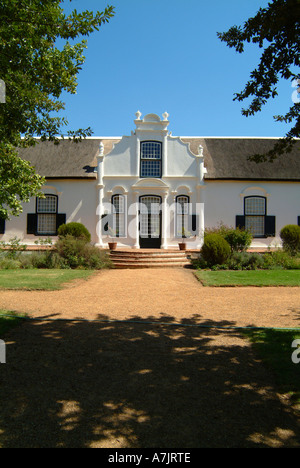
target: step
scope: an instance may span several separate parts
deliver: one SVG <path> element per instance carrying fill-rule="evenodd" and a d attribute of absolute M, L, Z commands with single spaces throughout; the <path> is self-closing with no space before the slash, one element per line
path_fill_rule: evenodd
<path fill-rule="evenodd" d="M 188 262 L 176 263 L 172 262 L 166 263 L 162 262 L 158 263 L 151 263 L 147 262 L 141 263 L 117 263 L 119 262 L 113 264 L 116 269 L 132 269 L 153 268 L 182 268 L 189 267 L 192 265 Z"/>
<path fill-rule="evenodd" d="M 172 250 L 144 249 L 146 250 L 116 250 L 110 252 L 110 257 L 116 269 L 117 268 L 157 268 L 176 267 L 178 268 L 187 267 L 191 265 L 184 251 Z"/>

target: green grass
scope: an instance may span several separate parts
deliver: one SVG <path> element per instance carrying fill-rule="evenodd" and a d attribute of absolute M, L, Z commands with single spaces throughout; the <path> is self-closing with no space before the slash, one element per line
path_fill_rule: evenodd
<path fill-rule="evenodd" d="M 300 328 L 289 330 L 249 330 L 242 332 L 253 344 L 254 348 L 264 364 L 273 374 L 280 393 L 289 394 L 295 403 L 300 403 L 300 363 L 294 363 L 292 360 L 292 353 L 296 352 L 296 357 L 300 359 L 300 351 L 293 347 L 292 344 L 295 339 L 300 339 Z"/>
<path fill-rule="evenodd" d="M 199 279 L 204 286 L 300 286 L 300 270 L 239 270 L 235 271 L 229 270 L 222 270 L 216 271 L 200 270 L 195 272 L 196 277 Z"/>
<path fill-rule="evenodd" d="M 4 335 L 9 329 L 14 327 L 18 325 L 22 319 L 19 318 L 20 316 L 20 313 L 18 318 L 16 315 L 16 313 L 7 311 L 0 310 L 0 337 L 1 339 Z"/>
<path fill-rule="evenodd" d="M 53 269 L 23 270 L 17 269 L 19 270 L 0 270 L 0 289 L 10 289 L 33 290 L 58 290 L 62 288 L 64 284 L 77 279 L 88 279 L 94 272 L 91 270 L 65 270 Z"/>

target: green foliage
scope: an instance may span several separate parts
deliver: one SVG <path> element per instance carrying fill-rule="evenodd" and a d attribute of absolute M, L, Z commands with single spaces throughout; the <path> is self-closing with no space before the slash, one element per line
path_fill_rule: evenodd
<path fill-rule="evenodd" d="M 294 255 L 298 252 L 300 252 L 300 226 L 296 225 L 287 225 L 281 229 L 280 234 L 281 240 L 282 238 L 283 247 L 286 251 Z"/>
<path fill-rule="evenodd" d="M 114 16 L 114 8 L 109 6 L 102 12 L 85 11 L 79 14 L 75 9 L 68 17 L 64 13 L 61 0 L 1 0 L 0 5 L 0 79 L 6 84 L 6 102 L 0 106 L 0 216 L 7 218 L 12 214 L 17 216 L 22 210 L 21 202 L 27 202 L 32 196 L 40 196 L 39 191 L 44 182 L 27 163 L 19 159 L 14 148 L 36 145 L 36 137 L 58 143 L 58 136 L 63 134 L 63 129 L 68 123 L 65 118 L 58 115 L 64 108 L 64 104 L 60 99 L 64 92 L 75 94 L 77 86 L 77 77 L 85 60 L 84 51 L 87 47 L 87 41 L 81 37 L 87 37 Z M 77 142 L 91 134 L 91 128 L 68 132 L 68 137 Z"/>
<path fill-rule="evenodd" d="M 30 198 L 34 196 L 44 197 L 40 190 L 45 181 L 44 178 L 36 174 L 34 169 L 30 165 L 28 161 L 22 160 L 12 146 L 3 142 L 0 142 L 0 217 L 5 219 L 10 217 L 10 215 L 18 216 L 22 211 L 22 202 L 29 202 Z M 0 112 L 4 104 L 0 105 Z"/>
<path fill-rule="evenodd" d="M 78 268 L 99 269 L 104 268 L 110 266 L 110 262 L 108 259 L 107 254 L 96 247 L 86 242 L 86 240 L 81 238 L 76 238 L 70 235 L 66 235 L 58 240 L 56 244 L 56 249 L 59 255 L 64 261 L 67 266 L 73 269 Z"/>
<path fill-rule="evenodd" d="M 86 242 L 90 242 L 91 240 L 91 235 L 87 228 L 82 224 L 80 223 L 72 222 L 65 224 L 61 225 L 58 229 L 58 235 L 60 238 L 68 236 L 72 236 L 78 239 L 82 239 L 86 241 Z"/>
<path fill-rule="evenodd" d="M 15 236 L 14 238 L 10 239 L 8 243 L 4 242 L 0 242 L 0 248 L 5 249 L 4 251 L 8 259 L 17 260 L 20 256 L 21 252 L 23 252 L 26 250 L 27 246 L 21 244 L 21 240 Z"/>
<path fill-rule="evenodd" d="M 231 248 L 231 252 L 242 252 L 248 249 L 251 244 L 253 236 L 249 230 L 242 229 L 238 228 L 235 229 L 227 226 L 221 223 L 220 222 L 219 226 L 213 228 L 209 228 L 205 231 L 205 235 L 214 233 L 222 236 L 229 244 Z"/>
<path fill-rule="evenodd" d="M 259 112 L 269 99 L 274 98 L 278 95 L 277 88 L 279 77 L 291 81 L 300 79 L 299 66 L 300 44 L 299 40 L 300 32 L 300 0 L 271 0 L 266 8 L 260 8 L 256 15 L 245 22 L 243 26 L 234 26 L 224 33 L 218 33 L 218 37 L 230 47 L 240 53 L 244 53 L 244 45 L 251 42 L 263 49 L 258 67 L 251 72 L 250 79 L 242 92 L 235 94 L 234 100 L 243 101 L 253 97 L 252 101 L 247 109 L 242 109 L 242 114 L 246 116 L 252 116 Z M 280 154 L 291 151 L 295 138 L 300 137 L 300 103 L 294 101 L 294 104 L 284 116 L 274 116 L 275 120 L 293 125 L 284 138 L 280 139 L 271 150 L 263 154 L 252 155 L 250 159 L 260 162 L 268 160 L 272 161 Z"/>
<path fill-rule="evenodd" d="M 263 256 L 257 253 L 235 252 L 226 263 L 227 268 L 231 270 L 251 270 L 260 269 L 264 267 L 264 261 Z"/>
<path fill-rule="evenodd" d="M 230 257 L 231 251 L 230 245 L 228 243 L 221 235 L 217 234 L 207 234 L 204 239 L 204 243 L 201 250 L 201 254 L 204 260 L 207 262 L 208 266 L 219 265 L 223 264 Z"/>
<path fill-rule="evenodd" d="M 293 269 L 300 269 L 300 254 L 291 256 L 287 251 L 277 250 L 273 252 L 266 253 L 263 255 L 264 263 L 263 268 L 268 269 L 284 269 L 288 270 Z"/>

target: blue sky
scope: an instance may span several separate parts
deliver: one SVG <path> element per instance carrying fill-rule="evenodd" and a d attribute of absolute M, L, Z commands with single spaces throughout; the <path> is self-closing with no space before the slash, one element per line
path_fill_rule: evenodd
<path fill-rule="evenodd" d="M 244 54 L 239 54 L 218 39 L 216 33 L 227 31 L 230 26 L 243 24 L 249 17 L 254 16 L 260 7 L 267 6 L 268 0 L 113 0 L 106 2 L 99 0 L 64 0 L 66 13 L 72 9 L 102 11 L 108 3 L 116 7 L 116 16 L 89 37 L 85 63 L 78 77 L 77 95 L 62 95 L 67 108 L 64 114 L 70 123 L 68 129 L 74 130 L 91 126 L 95 136 L 117 136 L 128 135 L 135 127 L 134 122 L 136 110 L 140 110 L 142 114 L 155 113 L 161 116 L 166 110 L 169 114 L 169 129 L 174 136 L 252 136 L 281 137 L 287 130 L 287 125 L 274 122 L 273 115 L 285 113 L 293 103 L 291 97 L 294 90 L 289 82 L 280 82 L 278 97 L 267 104 L 260 113 L 253 117 L 243 117 L 240 110 L 247 104 L 233 101 L 234 93 L 242 91 L 250 73 L 256 67 L 260 54 L 259 47 L 247 44 Z"/>

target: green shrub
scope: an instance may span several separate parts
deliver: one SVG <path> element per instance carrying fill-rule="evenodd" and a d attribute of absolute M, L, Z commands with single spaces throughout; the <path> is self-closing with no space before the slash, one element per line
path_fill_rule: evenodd
<path fill-rule="evenodd" d="M 282 228 L 280 232 L 280 236 L 282 240 L 284 250 L 294 255 L 295 254 L 300 251 L 300 226 L 294 225 L 286 225 L 286 226 Z"/>
<path fill-rule="evenodd" d="M 246 251 L 250 245 L 253 237 L 250 231 L 244 229 L 229 227 L 221 223 L 216 227 L 206 229 L 205 233 L 205 237 L 210 234 L 217 234 L 223 237 L 229 244 L 231 248 L 231 252 L 239 252 Z"/>
<path fill-rule="evenodd" d="M 203 245 L 201 250 L 201 254 L 205 262 L 207 262 L 208 266 L 221 265 L 225 263 L 230 256 L 231 252 L 230 246 L 228 243 L 221 235 L 212 233 L 205 236 Z"/>
<path fill-rule="evenodd" d="M 63 258 L 61 258 L 57 252 L 53 251 L 46 252 L 35 252 L 21 256 L 19 260 L 20 262 L 20 267 L 24 269 L 32 269 L 30 268 L 39 269 L 63 269 L 68 268 Z"/>
<path fill-rule="evenodd" d="M 87 228 L 82 224 L 80 223 L 73 222 L 61 225 L 58 229 L 58 234 L 59 238 L 65 237 L 67 236 L 71 236 L 78 239 L 82 239 L 86 241 L 86 242 L 90 242 L 91 240 L 91 235 Z"/>
<path fill-rule="evenodd" d="M 292 256 L 289 252 L 282 250 L 278 250 L 266 253 L 263 255 L 264 263 L 264 269 L 300 269 L 300 254 L 296 254 Z"/>
<path fill-rule="evenodd" d="M 260 269 L 264 268 L 264 260 L 263 256 L 257 253 L 238 252 L 234 252 L 228 261 L 226 262 L 228 269 L 233 270 L 251 270 Z"/>
<path fill-rule="evenodd" d="M 25 251 L 27 247 L 26 245 L 21 244 L 21 240 L 15 236 L 15 237 L 10 239 L 8 243 L 4 242 L 0 242 L 0 246 L 5 249 L 5 253 L 7 258 L 14 260 L 16 260 L 20 257 L 21 253 Z"/>
<path fill-rule="evenodd" d="M 15 269 L 19 269 L 21 265 L 20 261 L 12 258 L 2 258 L 4 259 L 0 260 L 0 269 L 3 270 Z"/>
<path fill-rule="evenodd" d="M 250 245 L 252 241 L 252 235 L 250 231 L 237 228 L 238 229 L 229 229 L 222 234 L 224 238 L 229 244 L 232 252 L 243 252 L 247 250 Z"/>
<path fill-rule="evenodd" d="M 74 269 L 78 268 L 95 269 L 99 269 L 111 266 L 110 261 L 108 258 L 107 253 L 102 251 L 96 247 L 86 242 L 86 240 L 82 238 L 77 238 L 67 235 L 58 240 L 56 244 L 56 249 L 59 256 L 63 261 L 65 266 Z"/>

